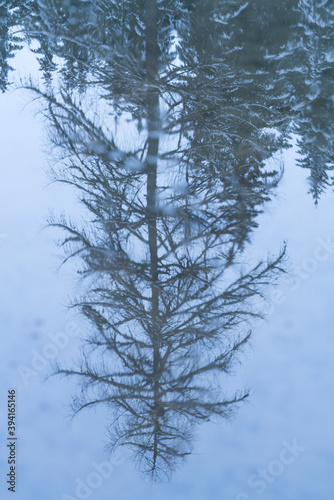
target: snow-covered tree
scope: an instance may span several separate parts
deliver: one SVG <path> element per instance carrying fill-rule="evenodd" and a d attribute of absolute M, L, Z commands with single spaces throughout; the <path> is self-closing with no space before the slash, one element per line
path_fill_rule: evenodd
<path fill-rule="evenodd" d="M 296 103 L 297 109 L 296 130 L 300 137 L 298 142 L 300 156 L 299 163 L 301 167 L 309 169 L 310 191 L 316 204 L 319 200 L 321 195 L 329 186 L 333 186 L 334 152 L 333 146 L 334 142 L 334 100 L 333 95 L 334 73 L 334 52 L 333 48 L 334 32 L 334 6 L 332 2 L 326 1 L 320 3 L 308 0 L 301 0 L 300 5 L 302 17 L 299 29 L 302 37 L 302 46 L 300 50 L 300 58 L 303 62 L 303 71 L 297 80 L 296 93 Z"/>
<path fill-rule="evenodd" d="M 10 59 L 14 58 L 15 51 L 21 47 L 14 32 L 14 28 L 17 27 L 18 21 L 17 14 L 18 6 L 18 2 L 14 0 L 4 0 L 0 2 L 0 89 L 3 93 L 7 88 L 9 71 L 12 69 L 10 65 Z"/>

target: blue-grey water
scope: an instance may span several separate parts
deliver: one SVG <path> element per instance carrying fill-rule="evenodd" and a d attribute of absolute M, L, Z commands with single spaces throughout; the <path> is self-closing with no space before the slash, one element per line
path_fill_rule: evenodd
<path fill-rule="evenodd" d="M 7 390 L 15 387 L 17 394 L 17 464 L 16 497 L 20 500 L 120 499 L 125 500 L 153 497 L 159 500 L 201 500 L 209 498 L 240 500 L 261 498 L 272 499 L 332 499 L 334 453 L 333 418 L 333 319 L 334 234 L 333 221 L 334 193 L 330 182 L 317 201 L 310 188 L 309 170 L 301 168 L 298 130 L 291 130 L 289 147 L 278 149 L 284 172 L 268 201 L 261 201 L 262 213 L 256 215 L 257 225 L 243 243 L 243 249 L 232 264 L 232 272 L 239 273 L 262 258 L 277 256 L 285 241 L 287 245 L 286 275 L 280 276 L 276 288 L 269 283 L 264 293 L 267 301 L 262 304 L 265 318 L 252 321 L 253 335 L 227 378 L 220 382 L 221 390 L 231 392 L 250 388 L 250 395 L 231 419 L 203 422 L 196 428 L 192 452 L 167 481 L 151 482 L 150 478 L 143 478 L 133 462 L 128 447 L 121 448 L 111 455 L 103 448 L 110 440 L 105 428 L 110 424 L 111 409 L 99 406 L 71 420 L 70 399 L 79 389 L 75 378 L 47 377 L 55 371 L 56 360 L 69 367 L 74 367 L 83 341 L 89 337 L 92 327 L 76 310 L 68 310 L 69 303 L 83 292 L 83 285 L 77 277 L 75 260 L 61 266 L 63 254 L 54 241 L 63 237 L 57 229 L 45 228 L 49 210 L 83 221 L 87 226 L 92 220 L 83 209 L 74 187 L 50 182 L 52 156 L 47 138 L 48 119 L 39 112 L 40 106 L 24 88 L 16 88 L 19 75 L 25 77 L 32 72 L 35 79 L 43 81 L 34 56 L 25 48 L 10 61 L 14 69 L 9 75 L 14 84 L 0 96 L 1 162 L 0 224 L 1 286 L 0 314 L 2 335 L 0 428 L 2 437 L 0 455 L 1 479 L 0 484 L 1 498 L 11 498 L 12 492 L 7 491 L 8 454 L 5 441 L 7 430 Z M 125 149 L 131 125 L 120 122 L 121 143 Z"/>

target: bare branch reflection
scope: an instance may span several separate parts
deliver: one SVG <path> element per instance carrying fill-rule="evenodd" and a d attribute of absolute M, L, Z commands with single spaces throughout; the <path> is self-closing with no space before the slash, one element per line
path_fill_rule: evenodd
<path fill-rule="evenodd" d="M 225 375 L 229 375 L 250 337 L 251 321 L 261 316 L 261 304 L 267 288 L 284 272 L 285 247 L 277 256 L 247 266 L 247 256 L 243 255 L 264 203 L 268 201 L 283 172 L 278 153 L 287 146 L 288 120 L 272 106 L 272 96 L 263 79 L 245 72 L 245 68 L 234 63 L 234 51 L 222 53 L 227 38 L 222 19 L 233 19 L 238 11 L 220 10 L 220 3 L 211 1 L 199 3 L 165 2 L 163 6 L 155 0 L 132 2 L 86 2 L 76 9 L 60 8 L 55 0 L 48 5 L 39 3 L 40 36 L 60 60 L 58 76 L 44 70 L 45 86 L 27 86 L 43 100 L 55 159 L 54 174 L 56 179 L 76 187 L 85 208 L 83 223 L 75 223 L 66 217 L 49 221 L 67 234 L 62 242 L 67 258 L 75 258 L 80 264 L 79 273 L 86 284 L 85 293 L 74 303 L 90 323 L 90 334 L 77 367 L 58 367 L 59 374 L 78 377 L 82 391 L 74 400 L 74 412 L 100 405 L 107 405 L 111 412 L 110 447 L 129 446 L 141 470 L 155 479 L 170 474 L 191 451 L 196 424 L 215 418 L 227 418 L 247 396 L 247 391 L 229 394 L 222 390 Z M 29 36 L 35 36 L 37 17 L 32 15 L 27 25 Z M 242 259 L 246 263 L 242 271 L 237 268 Z M 80 23 L 88 19 L 91 30 Z"/>

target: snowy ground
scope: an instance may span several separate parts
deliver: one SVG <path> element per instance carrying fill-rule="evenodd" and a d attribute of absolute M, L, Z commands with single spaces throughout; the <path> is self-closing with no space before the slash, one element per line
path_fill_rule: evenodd
<path fill-rule="evenodd" d="M 286 153 L 286 171 L 276 199 L 259 219 L 260 227 L 254 235 L 251 253 L 262 255 L 277 252 L 285 239 L 288 243 L 290 269 L 296 274 L 295 282 L 290 278 L 280 287 L 265 323 L 257 326 L 250 351 L 238 368 L 232 385 L 252 388 L 252 396 L 230 423 L 218 425 L 208 424 L 200 427 L 194 453 L 169 483 L 152 486 L 142 481 L 124 455 L 115 458 L 113 468 L 100 469 L 99 464 L 107 459 L 104 453 L 106 413 L 99 411 L 80 416 L 69 426 L 67 405 L 74 388 L 69 381 L 45 379 L 55 355 L 69 359 L 77 353 L 78 342 L 69 331 L 73 322 L 78 330 L 84 329 L 77 317 L 71 317 L 65 306 L 76 285 L 70 266 L 58 272 L 59 260 L 52 232 L 42 230 L 49 208 L 75 213 L 74 195 L 60 186 L 48 186 L 45 170 L 46 159 L 41 152 L 43 133 L 42 121 L 29 106 L 23 110 L 28 98 L 20 91 L 0 96 L 1 160 L 0 218 L 0 253 L 1 259 L 0 310 L 2 330 L 0 420 L 1 435 L 6 436 L 7 389 L 16 388 L 18 403 L 18 473 L 16 498 L 20 500 L 67 500 L 75 498 L 138 500 L 153 498 L 160 500 L 201 500 L 212 498 L 219 500 L 241 500 L 261 498 L 268 500 L 313 499 L 332 500 L 334 437 L 332 430 L 334 412 L 333 391 L 334 367 L 332 361 L 334 351 L 333 320 L 334 232 L 333 221 L 334 193 L 326 193 L 316 210 L 308 192 L 306 174 L 294 164 L 293 151 Z M 2 438 L 0 447 L 1 499 L 12 498 L 6 486 L 8 448 Z M 63 346 L 56 345 L 61 337 Z"/>

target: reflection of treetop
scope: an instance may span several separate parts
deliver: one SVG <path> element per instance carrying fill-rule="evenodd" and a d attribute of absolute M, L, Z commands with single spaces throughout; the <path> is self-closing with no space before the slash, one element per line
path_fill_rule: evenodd
<path fill-rule="evenodd" d="M 60 369 L 61 373 L 78 376 L 82 383 L 82 395 L 73 402 L 76 410 L 104 403 L 114 411 L 115 419 L 110 429 L 112 446 L 130 445 L 143 470 L 155 477 L 171 471 L 191 450 L 191 439 L 195 422 L 229 415 L 235 406 L 247 396 L 246 392 L 228 397 L 219 393 L 223 374 L 229 373 L 238 354 L 249 339 L 249 321 L 260 316 L 259 302 L 264 288 L 281 273 L 284 251 L 275 259 L 259 263 L 238 276 L 232 265 L 241 254 L 263 204 L 269 197 L 269 188 L 279 180 L 280 168 L 270 172 L 265 161 L 282 147 L 281 134 L 272 132 L 270 127 L 278 126 L 277 115 L 264 106 L 257 106 L 258 93 L 265 92 L 261 82 L 250 103 L 246 98 L 244 75 L 233 72 L 219 57 L 225 38 L 224 24 L 210 21 L 219 9 L 219 2 L 159 2 L 148 0 L 139 2 L 77 2 L 70 2 L 41 4 L 39 21 L 31 19 L 30 30 L 42 23 L 51 50 L 63 59 L 58 61 L 63 77 L 46 78 L 45 89 L 32 88 L 45 99 L 57 164 L 55 168 L 56 177 L 78 188 L 90 220 L 82 228 L 65 220 L 52 221 L 67 232 L 64 244 L 70 256 L 81 258 L 81 274 L 88 278 L 87 293 L 76 303 L 93 327 L 79 369 Z M 84 30 L 80 15 L 89 23 Z M 69 67 L 78 71 L 70 76 Z M 221 15 L 234 16 L 229 10 Z"/>

